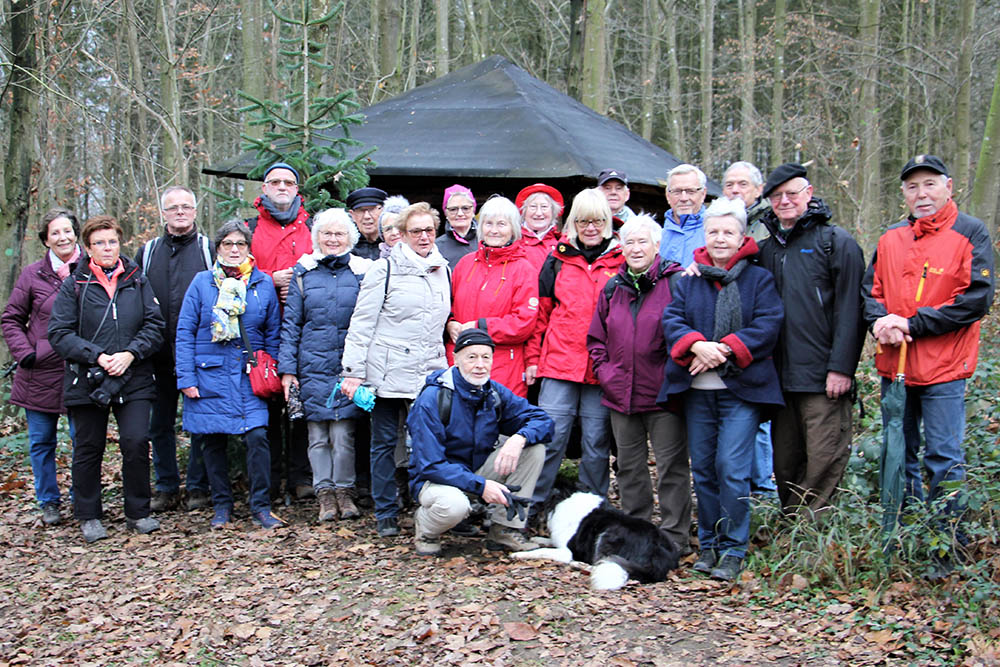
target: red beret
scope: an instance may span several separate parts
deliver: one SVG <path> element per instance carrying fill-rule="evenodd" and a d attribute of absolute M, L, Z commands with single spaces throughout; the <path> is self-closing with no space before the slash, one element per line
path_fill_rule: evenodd
<path fill-rule="evenodd" d="M 552 198 L 560 208 L 564 208 L 564 201 L 562 196 L 558 190 L 548 185 L 541 183 L 536 183 L 522 189 L 517 195 L 515 201 L 516 207 L 520 210 L 528 197 L 536 193 L 542 193 L 546 194 Z"/>

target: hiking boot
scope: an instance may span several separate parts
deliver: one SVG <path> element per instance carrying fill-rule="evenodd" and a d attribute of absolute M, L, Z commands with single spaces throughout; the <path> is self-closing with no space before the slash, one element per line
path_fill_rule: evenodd
<path fill-rule="evenodd" d="M 714 549 L 704 549 L 699 552 L 699 557 L 692 566 L 692 569 L 697 572 L 704 574 L 710 574 L 712 570 L 716 565 L 718 560 L 717 555 Z"/>
<path fill-rule="evenodd" d="M 316 497 L 316 495 L 312 485 L 306 484 L 298 484 L 294 486 L 294 497 L 298 500 L 302 500 Z"/>
<path fill-rule="evenodd" d="M 377 521 L 377 533 L 379 537 L 391 537 L 399 535 L 400 531 L 398 525 L 396 517 L 386 517 Z"/>
<path fill-rule="evenodd" d="M 209 495 L 206 491 L 199 489 L 193 489 L 187 491 L 187 497 L 186 506 L 188 511 L 189 511 L 211 507 L 211 500 Z"/>
<path fill-rule="evenodd" d="M 319 521 L 334 521 L 338 519 L 340 514 L 336 495 L 334 489 L 330 488 L 324 488 L 319 491 L 317 495 L 319 503 Z"/>
<path fill-rule="evenodd" d="M 262 510 L 253 514 L 252 517 L 253 522 L 263 529 L 270 530 L 283 526 L 284 522 L 275 516 L 268 510 Z"/>
<path fill-rule="evenodd" d="M 150 501 L 150 510 L 153 512 L 162 512 L 172 510 L 176 508 L 179 502 L 179 492 L 174 492 L 155 491 Z"/>
<path fill-rule="evenodd" d="M 522 551 L 536 549 L 539 545 L 528 537 L 521 530 L 497 524 L 492 524 L 488 533 L 486 545 L 489 550 Z"/>
<path fill-rule="evenodd" d="M 358 508 L 369 510 L 374 507 L 374 503 L 371 494 L 370 486 L 358 486 L 354 496 L 355 502 Z"/>
<path fill-rule="evenodd" d="M 231 522 L 231 508 L 227 507 L 221 506 L 215 508 L 213 517 L 210 522 L 210 528 L 214 530 L 226 528 Z"/>
<path fill-rule="evenodd" d="M 337 503 L 339 507 L 340 513 L 342 519 L 355 519 L 359 517 L 360 513 L 353 499 L 353 488 L 348 488 L 336 488 L 334 491 Z"/>
<path fill-rule="evenodd" d="M 412 504 L 412 500 L 409 487 L 409 480 L 408 469 L 405 467 L 397 467 L 395 470 L 395 480 L 397 495 L 397 504 L 401 510 L 405 510 Z"/>
<path fill-rule="evenodd" d="M 157 530 L 160 528 L 160 524 L 158 520 L 150 517 L 144 517 L 136 520 L 126 519 L 126 525 L 129 530 L 139 534 L 148 534 Z"/>
<path fill-rule="evenodd" d="M 61 522 L 60 508 L 58 504 L 50 502 L 43 504 L 41 508 L 42 516 L 42 520 L 45 525 L 52 526 L 60 524 Z"/>
<path fill-rule="evenodd" d="M 83 536 L 87 543 L 92 543 L 98 540 L 108 538 L 107 532 L 99 519 L 84 520 L 80 525 Z"/>
<path fill-rule="evenodd" d="M 450 532 L 456 535 L 466 537 L 472 537 L 480 535 L 480 526 L 470 518 L 466 518 L 451 528 Z"/>
<path fill-rule="evenodd" d="M 731 555 L 726 555 L 721 560 L 718 565 L 711 570 L 710 575 L 712 579 L 730 582 L 735 580 L 743 569 L 742 565 L 743 559 L 739 557 Z"/>
<path fill-rule="evenodd" d="M 423 530 L 421 524 L 420 517 L 422 513 L 422 508 L 418 508 L 414 515 L 415 545 L 415 550 L 418 556 L 436 556 L 441 552 L 440 535 L 432 535 Z"/>

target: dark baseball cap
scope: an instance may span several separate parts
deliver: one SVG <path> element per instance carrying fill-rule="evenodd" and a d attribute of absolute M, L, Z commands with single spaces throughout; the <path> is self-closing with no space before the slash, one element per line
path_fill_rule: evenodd
<path fill-rule="evenodd" d="M 599 187 L 610 180 L 620 180 L 624 185 L 628 186 L 628 180 L 627 175 L 624 171 L 612 169 L 605 169 L 599 174 L 597 183 Z"/>
<path fill-rule="evenodd" d="M 946 166 L 940 158 L 934 155 L 930 155 L 920 154 L 909 160 L 903 168 L 900 178 L 904 180 L 913 172 L 922 169 L 929 170 L 948 177 L 949 173 Z"/>

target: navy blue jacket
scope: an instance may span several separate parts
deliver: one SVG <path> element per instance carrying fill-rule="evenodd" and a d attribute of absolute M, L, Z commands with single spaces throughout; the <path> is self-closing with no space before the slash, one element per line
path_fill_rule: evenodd
<path fill-rule="evenodd" d="M 426 481 L 452 486 L 481 497 L 485 486 L 485 478 L 476 473 L 496 448 L 499 435 L 523 435 L 529 446 L 551 441 L 554 424 L 546 413 L 493 380 L 483 387 L 476 387 L 463 379 L 456 367 L 433 372 L 427 377 L 425 386 L 413 404 L 407 420 L 408 429 L 412 439 L 412 450 L 409 469 L 411 490 L 416 498 Z M 454 391 L 447 429 L 440 419 L 438 396 L 444 386 Z M 494 402 L 497 395 L 501 404 L 499 423 Z"/>
<path fill-rule="evenodd" d="M 281 374 L 292 374 L 298 378 L 307 419 L 311 421 L 341 420 L 358 416 L 361 410 L 339 391 L 331 408 L 326 407 L 327 400 L 340 378 L 344 345 L 360 287 L 361 278 L 350 267 L 351 253 L 337 257 L 329 256 L 317 260 L 313 255 L 303 256 L 294 267 L 284 310 L 278 368 Z"/>
<path fill-rule="evenodd" d="M 245 371 L 248 357 L 241 338 L 220 342 L 211 342 L 212 310 L 220 294 L 210 270 L 196 274 L 186 293 L 178 318 L 175 348 L 177 389 L 198 386 L 200 398 L 192 399 L 184 396 L 183 428 L 193 433 L 215 433 L 242 434 L 254 428 L 268 425 L 267 402 L 252 393 L 249 378 Z M 242 316 L 247 335 L 254 349 L 263 349 L 273 357 L 278 354 L 280 330 L 279 304 L 271 278 L 255 267 L 250 276 L 247 288 L 246 311 Z"/>
<path fill-rule="evenodd" d="M 771 273 L 759 266 L 748 265 L 736 281 L 740 295 L 743 327 L 721 340 L 733 349 L 732 360 L 743 372 L 722 379 L 730 391 L 743 401 L 760 404 L 784 405 L 777 373 L 771 356 L 779 336 L 784 310 Z M 716 302 L 719 290 L 716 284 L 697 276 L 683 276 L 677 281 L 672 300 L 664 311 L 663 326 L 669 352 L 665 381 L 658 400 L 663 405 L 670 395 L 680 394 L 688 390 L 693 378 L 688 369 L 694 357 L 689 348 L 697 341 L 712 340 Z M 734 259 L 748 256 L 756 251 L 756 245 L 750 238 Z M 695 261 L 705 261 L 704 249 L 695 252 Z"/>

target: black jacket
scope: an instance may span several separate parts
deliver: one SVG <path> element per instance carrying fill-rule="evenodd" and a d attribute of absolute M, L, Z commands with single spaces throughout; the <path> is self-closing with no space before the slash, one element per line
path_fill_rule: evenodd
<path fill-rule="evenodd" d="M 137 265 L 123 256 L 124 271 L 118 278 L 113 301 L 109 309 L 109 295 L 92 274 L 88 260 L 84 256 L 61 286 L 53 306 L 47 336 L 54 350 L 68 362 L 64 382 L 65 403 L 69 406 L 91 404 L 90 385 L 86 377 L 88 368 L 96 365 L 100 353 L 112 354 L 123 351 L 130 351 L 135 358 L 128 371 L 128 380 L 114 398 L 115 402 L 155 398 L 152 357 L 162 343 L 163 318 L 151 286 Z"/>
<path fill-rule="evenodd" d="M 852 377 L 855 373 L 864 340 L 864 327 L 861 315 L 860 285 L 865 269 L 864 253 L 849 232 L 829 222 L 832 212 L 821 199 L 813 197 L 806 210 L 785 238 L 779 232 L 779 222 L 773 211 L 768 211 L 761 217 L 771 236 L 760 243 L 758 263 L 772 272 L 786 311 L 780 339 L 775 354 L 782 390 L 786 392 L 825 393 L 827 372 L 832 371 Z"/>
<path fill-rule="evenodd" d="M 148 256 L 148 266 L 144 265 L 145 245 L 135 258 L 136 263 L 146 276 L 158 301 L 165 326 L 163 334 L 164 342 L 154 359 L 158 372 L 173 372 L 174 362 L 173 358 L 174 342 L 176 338 L 177 318 L 186 292 L 196 273 L 212 268 L 214 250 L 209 242 L 209 263 L 206 265 L 204 249 L 199 241 L 199 234 L 194 230 L 185 236 L 174 236 L 165 231 L 162 236 L 149 241 L 147 245 L 152 244 Z"/>
<path fill-rule="evenodd" d="M 379 259 L 381 251 L 380 248 L 381 239 L 377 237 L 375 241 L 369 241 L 362 235 L 352 250 L 351 254 L 374 261 Z"/>

